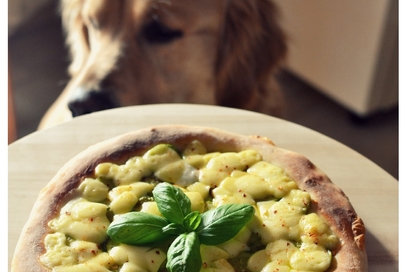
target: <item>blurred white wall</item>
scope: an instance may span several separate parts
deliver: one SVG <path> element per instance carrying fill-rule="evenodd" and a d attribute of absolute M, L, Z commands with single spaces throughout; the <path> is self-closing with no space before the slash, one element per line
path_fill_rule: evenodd
<path fill-rule="evenodd" d="M 290 39 L 288 68 L 351 111 L 363 117 L 377 111 L 393 107 L 398 104 L 398 4 L 397 0 L 341 0 L 337 1 L 315 0 L 275 0 L 280 7 L 283 23 Z"/>

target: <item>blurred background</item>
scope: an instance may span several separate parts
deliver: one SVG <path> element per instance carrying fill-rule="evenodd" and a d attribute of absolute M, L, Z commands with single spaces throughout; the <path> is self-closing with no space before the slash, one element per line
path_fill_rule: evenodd
<path fill-rule="evenodd" d="M 335 1 L 313 0 L 304 1 L 292 0 L 275 0 L 281 11 L 281 20 L 289 38 L 289 57 L 285 68 L 282 72 L 279 79 L 285 94 L 287 106 L 286 120 L 302 125 L 326 135 L 350 147 L 371 160 L 398 179 L 399 175 L 398 52 L 398 0 L 347 0 Z M 67 69 L 69 59 L 64 40 L 58 9 L 58 0 L 8 0 L 8 20 L 9 24 L 8 43 L 9 70 L 11 93 L 11 109 L 15 116 L 16 140 L 35 131 L 43 114 L 63 90 L 68 80 Z"/>

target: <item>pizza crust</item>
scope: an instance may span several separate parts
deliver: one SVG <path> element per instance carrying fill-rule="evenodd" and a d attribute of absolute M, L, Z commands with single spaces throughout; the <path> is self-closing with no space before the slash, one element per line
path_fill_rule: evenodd
<path fill-rule="evenodd" d="M 246 136 L 210 128 L 174 125 L 147 128 L 119 136 L 92 146 L 82 152 L 66 163 L 63 167 L 40 193 L 27 222 L 23 229 L 15 251 L 10 270 L 14 272 L 36 271 L 51 271 L 40 263 L 39 258 L 45 251 L 43 243 L 44 238 L 48 232 L 47 222 L 58 214 L 59 210 L 65 203 L 73 189 L 77 188 L 84 177 L 92 175 L 96 166 L 100 163 L 109 161 L 119 164 L 124 163 L 128 158 L 143 154 L 151 147 L 159 143 L 170 143 L 181 150 L 194 139 L 201 141 L 209 152 L 216 151 L 225 152 L 229 151 L 236 152 L 248 149 L 255 149 L 263 156 L 263 160 L 284 168 L 289 176 L 295 181 L 300 189 L 308 192 L 312 199 L 311 209 L 317 213 L 330 225 L 333 232 L 337 235 L 341 242 L 335 254 L 332 265 L 329 271 L 367 271 L 367 257 L 365 247 L 365 228 L 362 220 L 356 213 L 349 200 L 340 188 L 333 184 L 329 178 L 311 162 L 302 155 L 276 147 L 272 141 L 266 138 L 258 136 Z"/>

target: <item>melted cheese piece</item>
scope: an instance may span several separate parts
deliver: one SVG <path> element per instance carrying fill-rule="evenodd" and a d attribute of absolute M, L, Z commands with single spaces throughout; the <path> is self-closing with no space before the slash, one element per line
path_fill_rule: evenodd
<path fill-rule="evenodd" d="M 67 203 L 61 210 L 59 217 L 51 220 L 48 225 L 52 231 L 63 233 L 77 240 L 82 240 L 97 243 L 103 243 L 107 238 L 106 230 L 110 223 L 106 215 L 108 207 L 105 204 L 90 202 L 82 198 L 77 198 Z"/>
<path fill-rule="evenodd" d="M 180 186 L 191 201 L 192 210 L 202 212 L 229 203 L 244 203 L 252 205 L 256 211 L 254 219 L 232 239 L 217 246 L 200 245 L 203 263 L 201 271 L 235 271 L 231 261 L 249 252 L 250 257 L 246 258 L 245 268 L 252 272 L 281 271 L 325 271 L 331 264 L 332 255 L 330 251 L 336 247 L 339 241 L 322 219 L 316 213 L 308 213 L 308 207 L 311 201 L 309 194 L 298 189 L 296 183 L 286 175 L 283 169 L 262 160 L 261 155 L 255 150 L 246 150 L 241 152 L 209 153 L 199 141 L 192 141 L 185 149 L 181 155 L 169 145 L 160 144 L 152 148 L 142 156 L 131 158 L 124 164 L 102 163 L 96 167 L 94 177 L 85 178 L 76 191 L 80 196 L 69 201 L 61 210 L 59 216 L 49 222 L 51 233 L 45 237 L 46 252 L 41 257 L 41 262 L 54 271 L 137 271 L 156 272 L 165 267 L 166 253 L 160 248 L 140 247 L 114 243 L 107 238 L 106 231 L 114 215 L 136 210 L 161 216 L 156 203 L 150 199 L 154 183 L 147 182 L 151 177 Z M 258 237 L 261 245 L 255 243 L 256 252 L 251 249 L 252 237 Z"/>

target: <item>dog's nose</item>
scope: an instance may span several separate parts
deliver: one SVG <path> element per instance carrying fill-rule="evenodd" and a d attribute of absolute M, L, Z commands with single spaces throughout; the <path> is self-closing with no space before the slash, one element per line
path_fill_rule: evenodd
<path fill-rule="evenodd" d="M 118 107 L 117 101 L 110 92 L 98 90 L 85 90 L 82 88 L 78 88 L 73 95 L 68 103 L 68 107 L 71 111 L 73 118 L 81 115 L 88 114 L 94 112 L 113 108 Z"/>

